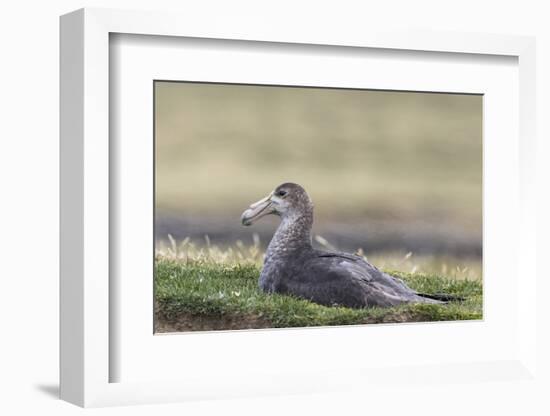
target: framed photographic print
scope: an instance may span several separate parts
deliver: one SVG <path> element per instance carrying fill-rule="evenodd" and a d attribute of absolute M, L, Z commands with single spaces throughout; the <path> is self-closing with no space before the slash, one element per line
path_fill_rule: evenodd
<path fill-rule="evenodd" d="M 534 223 L 530 211 L 533 130 L 530 119 L 534 106 L 534 41 L 530 38 L 465 34 L 387 33 L 368 30 L 356 36 L 251 27 L 235 32 L 230 25 L 205 28 L 185 17 L 165 14 L 86 9 L 61 17 L 61 210 L 61 397 L 82 407 L 358 389 L 381 389 L 398 379 L 400 384 L 530 380 L 534 383 L 535 314 Z"/>
<path fill-rule="evenodd" d="M 154 84 L 155 116 L 155 271 L 156 332 L 317 326 L 377 323 L 482 319 L 482 94 L 402 92 L 338 88 L 188 82 L 156 80 Z M 243 201 L 258 199 L 262 192 L 269 195 L 245 210 Z M 277 224 L 261 227 L 267 215 L 279 217 Z"/>

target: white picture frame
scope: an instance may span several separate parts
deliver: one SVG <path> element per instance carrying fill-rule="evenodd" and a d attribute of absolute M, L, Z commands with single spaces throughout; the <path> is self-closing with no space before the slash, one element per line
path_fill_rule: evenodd
<path fill-rule="evenodd" d="M 200 398 L 245 397 L 257 395 L 311 393 L 344 389 L 379 388 L 397 378 L 402 383 L 445 383 L 452 379 L 476 384 L 484 380 L 506 380 L 519 383 L 537 383 L 536 360 L 536 308 L 535 231 L 533 179 L 534 175 L 535 53 L 534 39 L 527 37 L 455 33 L 389 32 L 363 30 L 359 33 L 304 32 L 251 23 L 249 27 L 222 22 L 207 28 L 183 15 L 98 9 L 83 9 L 61 17 L 61 382 L 61 398 L 84 407 L 191 400 Z M 511 169 L 506 185 L 516 182 L 520 185 L 511 194 L 517 240 L 513 246 L 513 265 L 522 272 L 522 279 L 513 280 L 518 286 L 512 318 L 518 323 L 512 338 L 517 344 L 505 348 L 491 360 L 486 356 L 461 362 L 446 361 L 444 356 L 433 362 L 420 359 L 416 364 L 397 362 L 394 368 L 385 364 L 378 368 L 372 361 L 364 367 L 326 365 L 316 369 L 296 366 L 295 371 L 267 369 L 256 379 L 238 379 L 222 370 L 214 381 L 209 372 L 163 378 L 148 376 L 141 380 L 125 381 L 113 376 L 113 369 L 122 358 L 112 342 L 120 328 L 112 324 L 113 312 L 117 309 L 115 293 L 117 288 L 110 279 L 116 260 L 110 252 L 111 230 L 119 219 L 112 211 L 111 176 L 117 169 L 110 154 L 110 93 L 110 34 L 117 34 L 264 42 L 307 45 L 435 52 L 447 54 L 498 55 L 517 58 L 519 93 L 519 152 L 516 170 Z M 339 328 L 307 333 L 311 343 L 320 336 L 337 336 Z M 406 326 L 392 339 L 396 342 L 417 330 L 412 326 Z M 257 332 L 247 334 L 247 343 L 264 336 Z M 215 334 L 206 334 L 210 343 L 217 343 Z M 278 331 L 281 340 L 289 332 L 301 330 Z M 233 342 L 236 347 L 245 340 L 237 337 Z"/>

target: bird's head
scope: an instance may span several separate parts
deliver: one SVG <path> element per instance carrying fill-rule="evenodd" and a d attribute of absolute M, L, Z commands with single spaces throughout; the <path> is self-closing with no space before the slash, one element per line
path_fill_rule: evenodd
<path fill-rule="evenodd" d="M 313 208 L 312 202 L 305 190 L 300 185 L 293 183 L 284 183 L 275 188 L 272 192 L 262 199 L 252 204 L 248 209 L 244 211 L 241 217 L 242 224 L 246 226 L 251 225 L 260 218 L 270 214 L 278 215 L 282 218 L 298 218 L 305 215 L 311 215 Z"/>

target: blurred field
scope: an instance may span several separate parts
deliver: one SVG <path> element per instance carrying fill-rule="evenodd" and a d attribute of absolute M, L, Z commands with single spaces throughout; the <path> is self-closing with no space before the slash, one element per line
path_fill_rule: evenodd
<path fill-rule="evenodd" d="M 301 183 L 313 197 L 319 222 L 334 219 L 395 218 L 402 220 L 427 219 L 443 223 L 449 223 L 478 234 L 481 226 L 482 122 L 482 96 L 369 91 L 156 82 L 156 203 L 160 212 L 177 212 L 188 214 L 238 216 L 246 204 L 259 198 L 284 181 Z"/>
<path fill-rule="evenodd" d="M 353 251 L 362 249 L 370 260 L 381 267 L 406 272 L 434 273 L 457 278 L 481 279 L 482 224 L 482 97 L 470 95 L 208 84 L 155 82 L 156 224 L 157 252 L 170 245 L 169 234 L 181 242 L 190 237 L 193 250 L 211 252 L 214 245 L 225 255 L 239 246 L 254 247 L 253 234 L 259 234 L 258 257 L 265 248 L 278 223 L 277 218 L 264 218 L 252 228 L 241 227 L 239 217 L 245 208 L 284 181 L 297 182 L 304 186 L 315 203 L 314 235 L 321 235 L 338 249 Z M 228 262 L 240 260 L 229 256 Z"/>

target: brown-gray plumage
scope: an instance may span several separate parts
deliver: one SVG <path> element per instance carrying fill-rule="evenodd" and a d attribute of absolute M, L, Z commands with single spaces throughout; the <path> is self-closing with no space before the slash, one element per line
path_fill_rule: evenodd
<path fill-rule="evenodd" d="M 402 281 L 381 271 L 359 256 L 345 253 L 324 251 L 312 248 L 311 230 L 313 222 L 313 204 L 305 190 L 299 185 L 292 183 L 284 183 L 278 187 L 265 198 L 253 204 L 243 213 L 241 218 L 243 225 L 250 225 L 256 220 L 271 213 L 281 217 L 281 222 L 268 247 L 259 280 L 259 286 L 264 292 L 290 294 L 324 305 L 339 305 L 356 308 L 371 307 L 388 307 L 406 303 L 443 303 L 438 300 L 415 292 Z"/>

